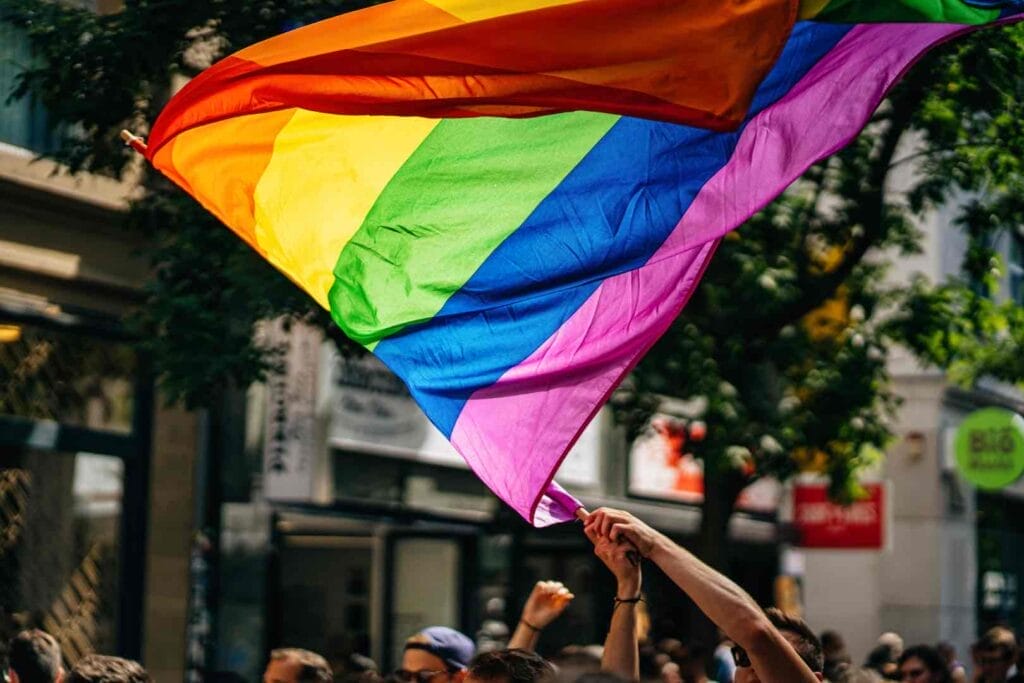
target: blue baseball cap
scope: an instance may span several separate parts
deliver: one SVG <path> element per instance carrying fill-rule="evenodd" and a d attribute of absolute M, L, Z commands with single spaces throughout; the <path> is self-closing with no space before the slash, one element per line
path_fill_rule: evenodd
<path fill-rule="evenodd" d="M 425 629 L 408 639 L 405 644 L 405 649 L 419 649 L 434 655 L 443 661 L 451 671 L 460 671 L 466 669 L 474 656 L 475 648 L 473 641 L 468 637 L 460 632 L 450 628 L 441 626 L 434 626 Z"/>

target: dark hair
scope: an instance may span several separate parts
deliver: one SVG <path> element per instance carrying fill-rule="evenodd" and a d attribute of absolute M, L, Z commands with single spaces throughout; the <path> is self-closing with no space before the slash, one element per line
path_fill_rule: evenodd
<path fill-rule="evenodd" d="M 948 667 L 945 661 L 939 653 L 937 649 L 926 645 L 917 645 L 904 650 L 897 663 L 902 667 L 904 663 L 913 658 L 916 658 L 922 661 L 931 674 L 940 674 L 940 679 L 939 683 L 950 683 L 951 677 Z"/>
<path fill-rule="evenodd" d="M 801 619 L 787 615 L 777 608 L 770 608 L 765 611 L 769 621 L 781 632 L 788 632 L 796 637 L 796 642 L 792 644 L 798 655 L 810 669 L 814 673 L 822 673 L 824 668 L 824 657 L 821 642 L 807 624 Z"/>
<path fill-rule="evenodd" d="M 948 641 L 942 641 L 937 644 L 935 649 L 950 666 L 956 659 L 956 650 L 954 645 Z"/>
<path fill-rule="evenodd" d="M 518 649 L 506 649 L 482 653 L 474 658 L 468 668 L 469 675 L 481 680 L 500 680 L 509 683 L 533 683 L 553 679 L 555 671 L 551 664 L 534 653 Z"/>
<path fill-rule="evenodd" d="M 990 652 L 998 650 L 1004 659 L 1011 659 L 1015 657 L 1017 653 L 1017 644 L 1015 634 L 1009 629 L 1001 626 L 997 626 L 987 630 L 975 645 L 976 650 L 982 652 Z"/>
<path fill-rule="evenodd" d="M 298 683 L 332 683 L 333 675 L 330 667 L 324 657 L 309 650 L 298 648 L 280 648 L 272 651 L 270 655 L 271 661 L 282 660 L 295 661 L 301 666 L 297 678 Z"/>
<path fill-rule="evenodd" d="M 820 639 L 823 649 L 828 654 L 845 651 L 846 647 L 841 634 L 834 630 L 828 630 L 821 633 Z"/>
<path fill-rule="evenodd" d="M 61 650 L 55 639 L 44 631 L 37 629 L 20 631 L 9 643 L 9 667 L 23 683 L 54 683 L 61 669 Z"/>
<path fill-rule="evenodd" d="M 864 667 L 881 672 L 885 665 L 895 663 L 896 659 L 894 651 L 891 645 L 883 643 L 874 647 L 868 654 L 864 663 Z"/>
<path fill-rule="evenodd" d="M 119 657 L 100 655 L 87 655 L 78 661 L 72 669 L 66 683 L 152 683 L 152 679 L 143 667 L 137 662 Z"/>

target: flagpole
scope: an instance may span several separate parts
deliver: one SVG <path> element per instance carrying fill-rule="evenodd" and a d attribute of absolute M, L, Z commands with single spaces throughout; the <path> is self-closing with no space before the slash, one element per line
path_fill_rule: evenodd
<path fill-rule="evenodd" d="M 125 129 L 120 132 L 120 136 L 126 145 L 130 146 L 138 152 L 144 155 L 147 150 L 147 146 L 143 138 L 137 136 Z"/>

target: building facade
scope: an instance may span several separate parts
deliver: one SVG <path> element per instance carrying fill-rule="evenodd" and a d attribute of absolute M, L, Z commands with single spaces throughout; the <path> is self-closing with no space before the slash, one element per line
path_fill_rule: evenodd
<path fill-rule="evenodd" d="M 4 643 L 15 629 L 39 625 L 57 636 L 70 663 L 88 652 L 116 653 L 145 660 L 159 680 L 181 679 L 184 665 L 186 606 L 188 602 L 194 465 L 201 438 L 196 415 L 165 406 L 155 393 L 153 378 L 124 324 L 125 317 L 139 302 L 148 267 L 138 253 L 141 241 L 120 227 L 133 184 L 89 176 L 71 177 L 38 155 L 53 148 L 43 109 L 28 99 L 0 105 L 0 522 L 0 634 Z M 0 92 L 10 93 L 19 66 L 32 61 L 27 41 L 13 29 L 0 24 Z"/>
<path fill-rule="evenodd" d="M 453 625 L 476 637 L 481 646 L 503 642 L 518 620 L 518 611 L 536 580 L 549 579 L 564 581 L 578 595 L 570 611 L 546 632 L 540 648 L 548 653 L 568 644 L 602 643 L 611 613 L 614 584 L 576 524 L 535 531 L 487 491 L 415 404 L 402 383 L 373 357 L 343 358 L 314 331 L 294 325 L 285 333 L 278 324 L 267 326 L 286 347 L 286 372 L 249 391 L 244 445 L 225 461 L 219 536 L 218 603 L 212 606 L 214 627 L 209 668 L 256 676 L 270 647 L 301 646 L 320 651 L 340 664 L 352 651 L 369 655 L 388 670 L 396 665 L 405 638 L 431 624 Z M 629 509 L 688 544 L 695 538 L 701 516 L 692 492 L 673 491 L 679 470 L 673 469 L 658 489 L 660 473 L 629 467 L 632 454 L 610 416 L 602 412 L 585 432 L 560 469 L 557 479 L 592 509 L 606 504 Z M 764 601 L 770 602 L 778 562 L 774 509 L 738 514 L 732 530 L 736 577 Z M 654 632 L 683 638 L 692 626 L 695 607 L 654 570 L 646 577 L 650 591 L 660 597 L 650 607 Z"/>
<path fill-rule="evenodd" d="M 898 438 L 889 449 L 880 478 L 886 483 L 886 537 L 882 550 L 799 550 L 807 618 L 817 629 L 835 629 L 844 635 L 855 662 L 862 661 L 884 630 L 901 633 L 908 644 L 953 642 L 963 660 L 969 661 L 969 647 L 983 630 L 998 623 L 1020 628 L 1024 620 L 1017 587 L 1024 581 L 1020 552 L 1024 515 L 1024 482 L 993 492 L 978 491 L 955 470 L 953 436 L 964 418 L 974 410 L 994 406 L 1024 414 L 1024 395 L 1016 388 L 985 381 L 969 391 L 951 384 L 943 372 L 922 366 L 906 352 L 894 353 L 890 367 L 896 392 L 904 400 L 893 427 Z M 893 277 L 904 279 L 920 273 L 936 283 L 959 273 L 967 242 L 953 223 L 953 207 L 936 212 L 920 225 L 925 239 L 923 254 L 902 259 Z M 1006 270 L 998 296 L 1024 304 L 1024 229 L 1001 236 L 995 246 L 1005 260 Z"/>

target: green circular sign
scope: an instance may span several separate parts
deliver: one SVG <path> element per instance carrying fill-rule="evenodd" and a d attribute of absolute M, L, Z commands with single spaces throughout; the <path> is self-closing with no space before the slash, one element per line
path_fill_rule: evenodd
<path fill-rule="evenodd" d="M 981 489 L 996 490 L 1012 484 L 1024 474 L 1024 417 L 1010 411 L 998 408 L 985 408 L 972 413 L 962 422 L 955 435 L 955 458 L 958 469 L 967 480 Z"/>

